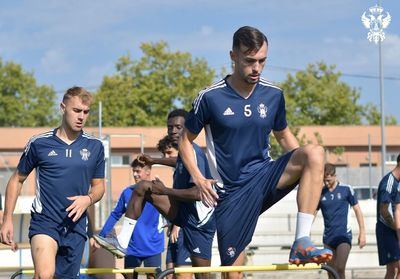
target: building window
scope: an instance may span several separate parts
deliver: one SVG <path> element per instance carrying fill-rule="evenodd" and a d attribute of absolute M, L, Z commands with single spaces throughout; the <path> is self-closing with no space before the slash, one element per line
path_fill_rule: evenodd
<path fill-rule="evenodd" d="M 114 166 L 121 166 L 130 165 L 130 156 L 125 154 L 113 154 L 115 155 L 111 155 L 111 165 Z"/>
<path fill-rule="evenodd" d="M 386 155 L 386 163 L 397 163 L 397 157 L 399 153 L 397 152 L 387 152 Z"/>
<path fill-rule="evenodd" d="M 359 166 L 362 167 L 369 167 L 369 163 L 360 163 Z M 377 165 L 377 163 L 371 163 L 371 167 L 376 167 Z"/>

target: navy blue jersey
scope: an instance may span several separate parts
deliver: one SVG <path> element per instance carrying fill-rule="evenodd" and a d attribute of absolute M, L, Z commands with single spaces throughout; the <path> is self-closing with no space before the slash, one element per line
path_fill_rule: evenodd
<path fill-rule="evenodd" d="M 82 131 L 76 140 L 69 145 L 56 136 L 57 129 L 32 137 L 29 141 L 21 157 L 17 168 L 20 173 L 27 175 L 34 169 L 36 169 L 36 196 L 33 202 L 31 211 L 45 216 L 56 223 L 72 229 L 85 235 L 87 230 L 86 213 L 74 224 L 65 209 L 73 203 L 67 197 L 88 194 L 92 179 L 100 179 L 104 178 L 105 161 L 104 160 L 104 148 L 100 140 L 89 135 Z"/>
<path fill-rule="evenodd" d="M 379 210 L 380 204 L 389 204 L 389 212 L 393 215 L 396 203 L 400 203 L 400 186 L 399 182 L 394 175 L 390 172 L 384 176 L 380 182 L 378 187 L 377 200 L 377 221 L 382 223 L 388 227 L 391 228 L 384 219 L 381 215 Z"/>
<path fill-rule="evenodd" d="M 147 201 L 141 215 L 138 219 L 131 237 L 127 250 L 127 255 L 130 255 L 138 257 L 146 257 L 155 255 L 161 253 L 164 249 L 164 231 L 162 225 L 163 223 L 159 212 Z M 136 184 L 124 189 L 120 196 L 118 201 L 114 209 L 109 216 L 100 233 L 101 236 L 106 237 L 117 222 L 126 211 L 130 199 L 133 191 L 136 186 Z"/>
<path fill-rule="evenodd" d="M 346 236 L 351 230 L 349 223 L 350 212 L 349 210 L 350 206 L 355 206 L 358 202 L 356 195 L 353 188 L 349 185 L 342 184 L 338 183 L 336 187 L 331 191 L 326 187 L 323 188 L 321 195 L 320 201 L 318 207 L 321 211 L 324 219 L 324 224 L 325 228 L 324 233 L 324 239 L 330 239 L 341 236 Z"/>
<path fill-rule="evenodd" d="M 269 153 L 270 146 L 269 139 L 271 131 L 281 131 L 287 127 L 284 96 L 282 90 L 261 78 L 251 95 L 246 99 L 239 95 L 226 81 L 228 77 L 201 91 L 196 98 L 185 122 L 185 126 L 191 133 L 198 134 L 204 126 L 206 135 L 208 158 L 209 156 L 211 174 L 218 182 L 220 201 L 226 196 L 222 193 L 227 193 L 245 185 L 271 160 Z"/>
<path fill-rule="evenodd" d="M 214 207 L 207 207 L 200 201 L 195 202 L 181 202 L 179 211 L 180 217 L 185 219 L 188 224 L 194 227 L 201 227 L 206 224 L 213 221 L 213 217 Z M 182 159 L 178 154 L 176 165 L 173 178 L 173 188 L 178 189 L 186 189 L 194 186 L 194 184 L 190 175 L 190 174 L 184 165 Z M 206 156 L 201 148 L 197 145 L 193 143 L 193 151 L 195 155 L 195 159 L 198 167 L 201 172 L 205 178 L 212 179 L 208 163 Z M 213 226 L 213 230 L 215 231 L 215 227 Z"/>

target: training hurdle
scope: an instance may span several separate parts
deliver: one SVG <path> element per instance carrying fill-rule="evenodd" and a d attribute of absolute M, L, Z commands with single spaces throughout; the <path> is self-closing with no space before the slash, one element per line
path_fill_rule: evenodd
<path fill-rule="evenodd" d="M 333 279 L 338 279 L 340 278 L 336 271 L 331 267 L 327 265 L 307 264 L 303 266 L 299 266 L 288 264 L 271 264 L 273 265 L 261 266 L 229 266 L 207 267 L 191 267 L 173 268 L 162 271 L 160 268 L 150 267 L 140 267 L 132 269 L 101 268 L 92 268 L 80 269 L 80 274 L 145 274 L 152 273 L 156 274 L 156 279 L 162 279 L 166 276 L 172 274 L 192 273 L 231 272 L 258 272 L 292 270 L 325 270 L 332 275 Z M 14 279 L 21 275 L 33 275 L 35 270 L 30 269 L 28 270 L 18 270 L 9 278 Z"/>
<path fill-rule="evenodd" d="M 324 264 L 320 265 L 316 264 L 307 264 L 303 266 L 299 266 L 288 264 L 271 264 L 273 265 L 261 266 L 230 266 L 208 267 L 196 267 L 178 268 L 174 268 L 168 269 L 163 271 L 157 275 L 156 279 L 161 279 L 168 275 L 172 274 L 191 273 L 195 273 L 228 272 L 255 272 L 268 271 L 291 270 L 316 270 L 320 269 L 325 270 L 332 275 L 333 278 L 338 279 L 340 278 L 337 272 L 333 268 L 329 266 Z"/>
<path fill-rule="evenodd" d="M 139 267 L 135 268 L 128 269 L 106 268 L 90 268 L 80 269 L 80 274 L 133 274 L 145 274 L 152 273 L 157 274 L 161 273 L 161 269 L 160 268 L 152 267 Z M 21 269 L 14 273 L 10 278 L 12 279 L 16 278 L 21 275 L 33 275 L 34 273 L 34 269 L 24 270 Z"/>

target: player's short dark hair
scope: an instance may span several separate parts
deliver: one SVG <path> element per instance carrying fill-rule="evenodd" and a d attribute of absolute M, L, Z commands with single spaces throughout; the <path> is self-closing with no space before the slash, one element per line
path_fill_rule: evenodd
<path fill-rule="evenodd" d="M 137 158 L 133 160 L 130 165 L 133 168 L 139 167 L 142 168 L 147 167 L 151 169 L 151 165 L 149 165 L 142 161 L 139 161 Z"/>
<path fill-rule="evenodd" d="M 65 93 L 62 101 L 65 102 L 69 99 L 76 96 L 80 98 L 83 104 L 87 105 L 91 105 L 93 98 L 91 93 L 82 87 L 75 86 L 70 88 L 65 92 Z"/>
<path fill-rule="evenodd" d="M 250 53 L 254 51 L 258 51 L 262 46 L 265 41 L 268 46 L 268 40 L 266 36 L 260 31 L 257 29 L 253 27 L 247 26 L 243 26 L 236 31 L 233 36 L 233 42 L 232 49 L 235 50 L 240 50 L 241 46 L 243 46 L 247 48 L 246 53 Z"/>
<path fill-rule="evenodd" d="M 400 153 L 397 158 L 397 164 L 400 164 Z"/>
<path fill-rule="evenodd" d="M 335 165 L 330 163 L 326 163 L 324 169 L 324 174 L 328 174 L 332 175 L 336 174 L 336 167 Z"/>
<path fill-rule="evenodd" d="M 173 139 L 169 136 L 167 135 L 160 139 L 157 145 L 157 149 L 162 153 L 164 154 L 167 148 L 171 147 L 176 149 L 177 151 L 178 149 L 178 144 L 172 140 Z"/>
<path fill-rule="evenodd" d="M 188 112 L 186 110 L 182 109 L 176 109 L 172 111 L 168 114 L 167 119 L 168 121 L 170 118 L 177 117 L 181 117 L 186 118 Z"/>

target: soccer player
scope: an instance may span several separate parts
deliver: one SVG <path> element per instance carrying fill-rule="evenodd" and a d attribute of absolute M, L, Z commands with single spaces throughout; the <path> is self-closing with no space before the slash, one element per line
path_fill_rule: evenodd
<path fill-rule="evenodd" d="M 222 265 L 242 265 L 244 261 L 244 249 L 251 241 L 259 215 L 287 194 L 299 183 L 297 198 L 299 212 L 297 219 L 296 238 L 291 250 L 289 259 L 290 263 L 301 264 L 311 262 L 324 263 L 332 257 L 332 252 L 327 249 L 317 249 L 312 243 L 309 236 L 314 216 L 319 200 L 323 184 L 324 150 L 321 146 L 311 144 L 301 147 L 287 125 L 286 119 L 284 95 L 281 89 L 262 78 L 261 74 L 267 59 L 268 42 L 266 36 L 255 28 L 246 26 L 237 30 L 233 37 L 233 46 L 230 56 L 234 65 L 233 73 L 200 92 L 194 102 L 185 123 L 185 129 L 179 144 L 179 152 L 195 184 L 201 188 L 202 200 L 210 206 L 217 204 L 216 212 L 218 243 Z M 212 182 L 204 177 L 196 166 L 192 150 L 192 142 L 205 127 L 208 154 L 212 176 L 217 180 L 217 194 L 212 188 Z M 269 138 L 271 131 L 287 153 L 276 160 L 272 160 L 269 155 Z M 231 277 L 242 276 L 232 272 Z"/>
<path fill-rule="evenodd" d="M 157 180 L 151 182 L 145 181 L 141 181 L 136 188 L 129 203 L 125 216 L 126 222 L 124 221 L 122 229 L 125 235 L 129 235 L 135 228 L 136 221 L 142 213 L 143 204 L 149 202 L 153 204 L 164 217 L 175 225 L 181 227 L 183 238 L 183 245 L 179 245 L 179 236 L 177 240 L 178 248 L 177 265 L 188 265 L 187 257 L 190 256 L 191 260 L 193 266 L 210 266 L 212 245 L 215 229 L 214 208 L 207 207 L 200 201 L 199 190 L 193 183 L 191 178 L 180 157 L 178 156 L 175 167 L 173 189 L 165 187 L 161 181 Z M 185 115 L 175 115 L 178 113 L 173 111 L 168 115 L 168 134 L 173 141 L 177 142 L 184 127 Z M 212 181 L 207 159 L 202 149 L 194 143 L 191 150 L 195 157 L 195 163 L 204 177 L 206 177 Z M 209 278 L 209 274 L 195 274 L 199 278 Z M 179 275 L 179 278 L 191 278 L 190 274 Z M 145 160 L 145 155 L 140 160 Z"/>
<path fill-rule="evenodd" d="M 157 149 L 163 154 L 163 158 L 177 158 L 178 154 L 178 145 L 174 143 L 174 142 L 170 136 L 168 135 L 166 135 L 166 136 L 159 140 L 158 144 L 157 145 Z"/>
<path fill-rule="evenodd" d="M 185 119 L 187 112 L 183 109 L 177 109 L 169 112 L 167 119 L 167 136 L 160 141 L 157 147 L 160 152 L 164 154 L 163 158 L 154 158 L 146 154 L 141 154 L 138 158 L 149 164 L 160 164 L 170 166 L 175 168 L 178 155 L 178 141 L 183 131 Z M 192 266 L 191 253 L 184 244 L 184 239 L 183 232 L 177 224 L 170 224 L 169 231 L 169 238 L 166 259 L 166 264 L 167 268 L 172 268 L 175 266 Z M 180 274 L 176 277 L 182 278 L 192 278 L 191 274 Z"/>
<path fill-rule="evenodd" d="M 400 153 L 397 158 L 397 164 L 394 169 L 383 177 L 378 186 L 377 201 L 377 214 L 376 233 L 379 261 L 379 265 L 386 265 L 386 270 L 385 279 L 394 278 L 400 279 L 400 248 L 399 243 L 400 219 L 400 196 L 398 192 L 400 177 Z"/>
<path fill-rule="evenodd" d="M 84 245 L 87 237 L 87 224 L 86 211 L 89 206 L 100 200 L 104 193 L 105 186 L 104 181 L 104 148 L 101 141 L 89 135 L 82 130 L 88 117 L 92 100 L 91 94 L 82 87 L 74 87 L 67 90 L 60 105 L 62 116 L 61 125 L 53 130 L 33 137 L 29 140 L 19 162 L 17 169 L 10 178 L 6 190 L 4 220 L 0 235 L 2 243 L 9 245 L 15 250 L 13 223 L 13 212 L 24 181 L 34 168 L 36 171 L 37 184 L 36 195 L 32 205 L 29 232 L 31 251 L 35 272 L 34 278 L 78 278 Z"/>
<path fill-rule="evenodd" d="M 161 217 L 159 213 L 150 203 L 146 203 L 141 216 L 138 220 L 134 232 L 129 236 L 129 240 L 125 254 L 124 264 L 125 268 L 132 268 L 141 266 L 142 261 L 145 267 L 161 267 L 161 254 L 164 249 L 164 234 Z M 96 241 L 104 246 L 109 245 L 107 241 L 113 238 L 106 238 L 114 226 L 125 212 L 127 205 L 136 186 L 139 181 L 151 179 L 151 166 L 144 164 L 137 159 L 134 159 L 131 164 L 134 179 L 136 184 L 126 187 L 121 194 L 118 201 L 99 234 L 93 236 Z M 146 278 L 155 278 L 153 274 L 149 274 Z M 119 256 L 123 257 L 125 253 L 119 253 Z M 127 278 L 134 278 L 130 273 Z M 120 251 L 116 250 L 117 254 Z"/>
<path fill-rule="evenodd" d="M 169 239 L 167 248 L 166 259 L 166 269 L 174 268 L 174 266 L 191 266 L 192 264 L 190 256 L 190 251 L 184 247 L 184 243 L 183 236 L 183 232 L 180 227 L 174 224 L 170 224 L 168 233 Z M 168 135 L 159 141 L 157 146 L 158 150 L 162 153 L 164 158 L 175 158 L 175 165 L 176 163 L 176 159 L 178 156 L 178 146 L 177 142 L 173 141 L 171 137 Z M 192 278 L 191 274 L 180 274 L 176 277 L 181 278 Z M 170 279 L 175 277 L 171 274 L 166 277 Z M 187 114 L 186 110 L 182 117 L 183 117 Z M 183 131 L 183 127 L 181 127 L 180 132 Z"/>
<path fill-rule="evenodd" d="M 366 243 L 365 228 L 363 215 L 353 188 L 349 185 L 339 183 L 336 176 L 336 168 L 333 164 L 327 163 L 324 170 L 324 180 L 325 186 L 322 191 L 320 202 L 318 207 L 320 208 L 324 219 L 324 224 L 325 228 L 323 238 L 324 246 L 332 250 L 333 252 L 333 257 L 329 264 L 337 271 L 341 278 L 345 278 L 345 269 L 349 253 L 351 249 L 352 237 L 352 231 L 348 224 L 349 212 L 349 208 L 351 205 L 355 213 L 359 228 L 358 244 L 360 248 L 364 247 Z"/>

